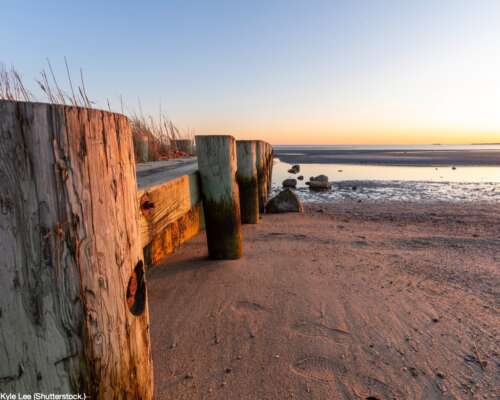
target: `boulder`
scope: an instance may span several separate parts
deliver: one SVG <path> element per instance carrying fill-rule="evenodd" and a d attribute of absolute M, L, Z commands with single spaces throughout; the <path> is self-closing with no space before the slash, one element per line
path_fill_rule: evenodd
<path fill-rule="evenodd" d="M 311 177 L 310 180 L 311 181 L 328 182 L 329 180 L 328 176 L 324 175 L 319 175 L 315 177 Z"/>
<path fill-rule="evenodd" d="M 300 172 L 300 165 L 293 165 L 288 171 L 288 173 L 296 174 L 296 173 Z"/>
<path fill-rule="evenodd" d="M 309 186 L 310 190 L 317 191 L 326 191 L 331 189 L 331 183 L 327 181 L 321 181 L 316 180 L 309 182 Z"/>
<path fill-rule="evenodd" d="M 282 182 L 282 186 L 285 188 L 296 188 L 297 182 L 297 180 L 295 179 L 289 178 L 291 179 L 286 179 Z"/>
<path fill-rule="evenodd" d="M 287 188 L 282 191 L 276 196 L 269 200 L 265 208 L 267 213 L 276 213 L 299 212 L 303 212 L 303 207 L 300 201 L 294 192 Z"/>

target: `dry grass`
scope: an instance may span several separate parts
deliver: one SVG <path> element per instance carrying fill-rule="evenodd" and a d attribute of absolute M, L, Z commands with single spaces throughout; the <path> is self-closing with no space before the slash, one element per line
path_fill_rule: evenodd
<path fill-rule="evenodd" d="M 75 86 L 66 56 L 64 59 L 66 75 L 66 87 L 62 86 L 58 80 L 49 59 L 47 59 L 47 69 L 42 69 L 39 77 L 35 79 L 36 85 L 40 90 L 40 99 L 27 89 L 19 72 L 13 67 L 7 69 L 4 64 L 0 64 L 0 100 L 25 101 L 45 101 L 52 104 L 68 105 L 89 108 L 93 108 L 96 103 L 90 100 L 85 85 L 83 70 L 80 67 L 79 83 Z M 143 144 L 147 139 L 148 154 L 147 159 L 151 161 L 182 157 L 187 155 L 174 148 L 171 144 L 174 139 L 192 139 L 191 133 L 181 133 L 171 120 L 160 110 L 158 117 L 150 115 L 145 116 L 139 100 L 139 112 L 131 112 L 127 113 L 132 122 L 133 137 L 135 154 L 138 162 L 146 161 L 141 150 Z M 123 100 L 120 96 L 121 113 L 125 114 Z M 112 111 L 110 101 L 106 99 L 108 110 Z"/>
<path fill-rule="evenodd" d="M 40 73 L 40 77 L 35 79 L 36 84 L 40 88 L 42 97 L 39 99 L 31 92 L 27 90 L 20 73 L 13 67 L 7 69 L 4 64 L 0 64 L 0 99 L 18 101 L 46 101 L 52 104 L 70 105 L 91 108 L 94 103 L 90 101 L 86 91 L 82 69 L 80 69 L 80 78 L 81 82 L 79 86 L 74 87 L 69 66 L 66 58 L 64 58 L 69 90 L 63 90 L 57 79 L 51 64 L 47 58 L 48 73 L 44 68 Z"/>
<path fill-rule="evenodd" d="M 16 71 L 14 67 L 9 70 L 2 64 L 0 64 L 0 99 L 7 100 L 29 101 L 33 101 L 33 96 L 25 87 L 22 79 L 20 74 Z"/>
<path fill-rule="evenodd" d="M 162 160 L 187 156 L 189 155 L 178 150 L 172 145 L 172 141 L 179 139 L 192 139 L 191 133 L 182 134 L 169 118 L 165 114 L 160 112 L 159 116 L 155 119 L 152 115 L 146 116 L 142 114 L 131 114 L 135 153 L 137 162 Z M 148 160 L 145 160 L 141 150 L 141 147 L 146 140 L 148 144 Z"/>

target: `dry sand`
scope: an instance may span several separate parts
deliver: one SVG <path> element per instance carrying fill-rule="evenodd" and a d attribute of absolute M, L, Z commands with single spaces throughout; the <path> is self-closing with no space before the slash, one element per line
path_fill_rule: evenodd
<path fill-rule="evenodd" d="M 497 399 L 500 394 L 498 333 L 500 329 L 500 205 L 386 203 L 345 203 L 308 206 L 305 214 L 266 215 L 258 226 L 245 226 L 245 258 L 235 261 L 212 261 L 206 259 L 205 237 L 201 235 L 189 242 L 163 265 L 152 270 L 149 276 L 149 291 L 156 393 L 158 399 Z"/>

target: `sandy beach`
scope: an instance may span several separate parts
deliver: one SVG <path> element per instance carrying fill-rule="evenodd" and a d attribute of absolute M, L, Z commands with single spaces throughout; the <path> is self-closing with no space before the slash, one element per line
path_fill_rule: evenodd
<path fill-rule="evenodd" d="M 292 164 L 305 164 L 309 163 L 324 164 L 332 164 L 339 163 L 343 164 L 378 165 L 411 166 L 449 166 L 453 165 L 458 166 L 500 166 L 500 150 L 401 150 L 397 151 L 393 150 L 343 150 L 321 149 L 309 149 L 301 147 L 296 149 L 274 149 L 275 155 L 282 161 Z"/>
<path fill-rule="evenodd" d="M 304 214 L 266 215 L 257 226 L 244 226 L 244 258 L 233 261 L 208 261 L 204 234 L 186 243 L 179 251 L 149 273 L 149 291 L 156 399 L 169 399 L 494 399 L 498 398 L 500 357 L 499 338 L 500 318 L 497 312 L 500 302 L 500 204 L 358 203 L 346 202 L 307 206 Z"/>

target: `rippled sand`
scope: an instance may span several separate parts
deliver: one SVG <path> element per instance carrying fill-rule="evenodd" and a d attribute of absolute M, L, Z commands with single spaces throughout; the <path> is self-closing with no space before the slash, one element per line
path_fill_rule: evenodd
<path fill-rule="evenodd" d="M 389 399 L 496 399 L 500 385 L 498 370 L 500 363 L 499 333 L 500 281 L 500 205 L 481 203 L 364 202 L 340 201 L 335 203 L 307 205 L 305 214 L 265 215 L 258 226 L 244 226 L 244 258 L 232 261 L 208 261 L 205 238 L 203 234 L 183 245 L 181 250 L 149 273 L 149 291 L 156 399 Z"/>

